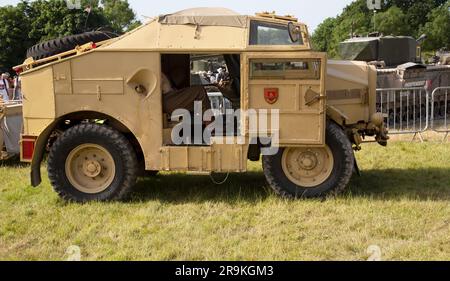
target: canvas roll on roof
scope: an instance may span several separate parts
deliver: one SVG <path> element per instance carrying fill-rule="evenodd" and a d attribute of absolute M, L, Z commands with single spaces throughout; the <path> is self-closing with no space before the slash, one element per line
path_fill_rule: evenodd
<path fill-rule="evenodd" d="M 194 8 L 180 11 L 172 14 L 163 15 L 159 17 L 159 23 L 163 24 L 174 25 L 187 25 L 210 26 L 225 26 L 243 28 L 247 27 L 247 17 L 239 14 L 229 9 L 223 8 Z"/>

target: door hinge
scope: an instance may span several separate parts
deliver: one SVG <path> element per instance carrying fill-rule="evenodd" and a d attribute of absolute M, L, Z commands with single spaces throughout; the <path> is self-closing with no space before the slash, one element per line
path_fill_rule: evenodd
<path fill-rule="evenodd" d="M 310 89 L 307 90 L 305 94 L 305 105 L 307 106 L 311 106 L 315 103 L 320 101 L 321 100 L 326 98 L 326 96 L 323 96 L 316 92 L 310 88 Z"/>

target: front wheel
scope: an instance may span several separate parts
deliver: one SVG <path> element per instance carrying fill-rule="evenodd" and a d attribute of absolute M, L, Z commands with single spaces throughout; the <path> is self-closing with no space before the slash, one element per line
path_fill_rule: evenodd
<path fill-rule="evenodd" d="M 281 148 L 276 155 L 263 157 L 263 168 L 267 181 L 277 194 L 286 198 L 307 198 L 318 197 L 330 194 L 337 194 L 345 189 L 349 182 L 352 175 L 355 161 L 351 143 L 342 129 L 334 123 L 328 121 L 326 133 L 326 145 L 323 147 L 301 147 Z"/>
<path fill-rule="evenodd" d="M 137 164 L 136 155 L 133 148 L 127 139 L 117 131 L 110 127 L 96 124 L 87 123 L 75 126 L 67 130 L 56 141 L 51 148 L 48 160 L 48 172 L 51 183 L 55 191 L 65 200 L 78 202 L 118 200 L 123 198 L 134 185 L 137 177 Z"/>

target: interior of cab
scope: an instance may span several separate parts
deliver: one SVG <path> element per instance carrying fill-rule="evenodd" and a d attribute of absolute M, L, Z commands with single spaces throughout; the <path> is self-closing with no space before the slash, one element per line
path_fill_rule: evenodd
<path fill-rule="evenodd" d="M 161 54 L 161 70 L 163 74 L 169 82 L 172 89 L 176 89 L 180 92 L 176 95 L 183 95 L 184 93 L 179 89 L 185 89 L 202 88 L 207 96 L 208 106 L 212 111 L 215 119 L 222 118 L 225 127 L 231 125 L 230 122 L 233 122 L 233 135 L 238 135 L 238 122 L 237 118 L 227 118 L 227 114 L 234 113 L 235 110 L 240 108 L 240 84 L 241 80 L 240 65 L 240 54 Z M 173 128 L 182 121 L 182 117 L 173 116 L 172 112 L 167 112 L 166 108 L 171 108 L 167 103 L 171 101 L 164 98 L 164 89 L 163 92 L 163 121 L 164 137 L 163 141 L 164 145 L 172 145 L 171 134 Z M 230 130 L 226 129 L 216 132 L 216 136 L 223 135 L 230 135 Z M 205 129 L 207 124 L 203 124 Z M 187 108 L 180 108 L 185 109 L 190 110 Z"/>

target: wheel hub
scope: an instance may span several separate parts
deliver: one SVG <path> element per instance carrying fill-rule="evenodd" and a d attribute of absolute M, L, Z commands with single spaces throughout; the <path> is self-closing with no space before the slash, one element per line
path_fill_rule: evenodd
<path fill-rule="evenodd" d="M 84 174 L 88 177 L 94 178 L 101 174 L 101 170 L 102 172 L 102 167 L 98 161 L 88 161 L 90 160 L 84 162 L 83 169 Z"/>
<path fill-rule="evenodd" d="M 85 193 L 95 194 L 103 191 L 108 188 L 113 181 L 115 176 L 115 163 L 111 154 L 104 147 L 94 144 L 83 144 L 73 149 L 67 157 L 65 167 L 67 177 L 70 183 L 77 189 Z"/>
<path fill-rule="evenodd" d="M 298 163 L 301 168 L 305 170 L 313 170 L 316 166 L 317 168 L 318 160 L 316 156 L 316 155 L 310 152 L 304 152 L 306 153 L 301 153 L 297 160 Z"/>
<path fill-rule="evenodd" d="M 289 180 L 300 187 L 307 188 L 314 188 L 325 182 L 330 176 L 333 170 L 334 160 L 332 153 L 328 146 L 321 148 L 286 148 L 283 153 L 282 160 L 282 166 L 284 173 Z"/>

